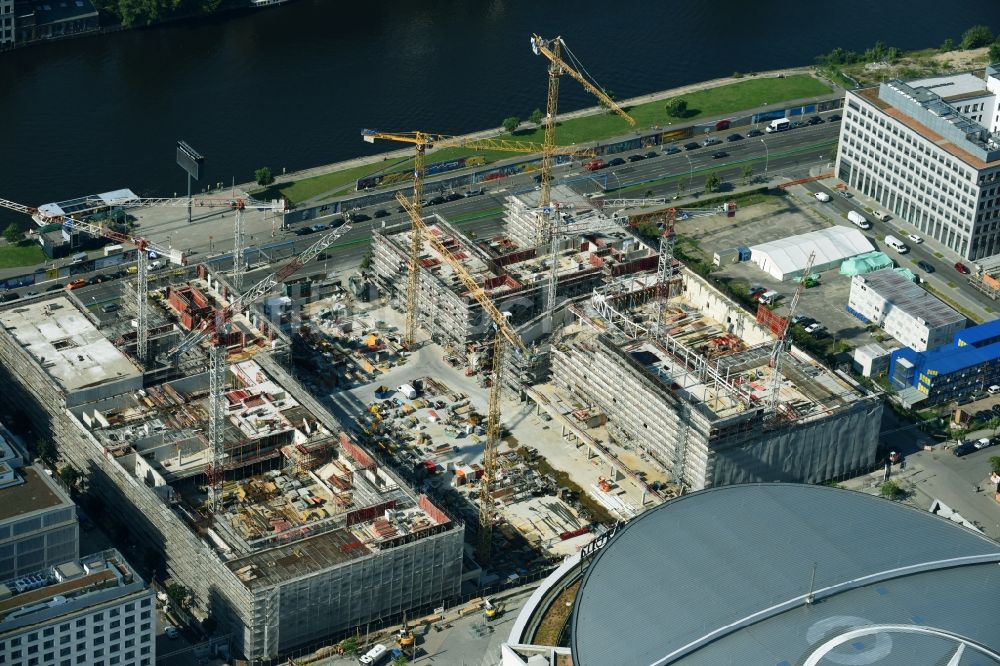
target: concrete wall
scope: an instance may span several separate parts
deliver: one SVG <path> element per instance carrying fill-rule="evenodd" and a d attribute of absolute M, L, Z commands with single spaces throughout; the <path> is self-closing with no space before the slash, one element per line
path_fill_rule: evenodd
<path fill-rule="evenodd" d="M 774 339 L 770 332 L 756 323 L 755 318 L 729 299 L 724 294 L 697 275 L 685 269 L 681 274 L 687 298 L 707 315 L 725 326 L 727 331 L 737 335 L 750 347 L 766 342 L 770 342 Z"/>

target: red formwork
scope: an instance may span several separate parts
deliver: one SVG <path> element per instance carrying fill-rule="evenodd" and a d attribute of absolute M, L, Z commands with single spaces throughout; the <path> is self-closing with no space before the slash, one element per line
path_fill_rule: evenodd
<path fill-rule="evenodd" d="M 351 441 L 346 434 L 340 432 L 340 444 L 344 451 L 363 469 L 374 469 L 376 465 L 375 461 L 359 446 Z"/>
<path fill-rule="evenodd" d="M 436 524 L 440 525 L 449 522 L 449 518 L 428 499 L 427 496 L 422 494 L 418 499 L 418 504 Z"/>
<path fill-rule="evenodd" d="M 787 319 L 776 314 L 771 310 L 762 304 L 758 304 L 758 308 L 756 316 L 756 322 L 769 329 L 774 335 L 778 336 L 782 335 L 785 329 L 787 323 Z"/>

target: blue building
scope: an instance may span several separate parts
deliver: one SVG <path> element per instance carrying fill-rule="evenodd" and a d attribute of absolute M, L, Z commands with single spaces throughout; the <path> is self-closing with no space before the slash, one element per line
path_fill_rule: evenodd
<path fill-rule="evenodd" d="M 888 377 L 892 387 L 902 392 L 904 400 L 911 405 L 920 402 L 931 404 L 965 400 L 975 394 L 985 392 L 991 385 L 1000 385 L 1000 318 L 956 333 L 951 343 L 920 352 L 905 347 L 893 352 L 891 356 Z M 904 392 L 911 388 L 920 393 L 907 397 Z"/>

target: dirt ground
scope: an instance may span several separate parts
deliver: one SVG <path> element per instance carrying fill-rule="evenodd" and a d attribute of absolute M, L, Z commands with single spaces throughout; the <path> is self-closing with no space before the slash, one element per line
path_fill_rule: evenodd
<path fill-rule="evenodd" d="M 979 69 L 988 64 L 987 47 L 965 51 L 957 50 L 940 53 L 930 53 L 931 49 L 921 51 L 916 54 L 904 57 L 895 63 L 880 62 L 844 67 L 845 73 L 855 77 L 864 85 L 875 84 L 890 78 L 900 78 L 904 79 L 931 76 L 939 76 Z"/>

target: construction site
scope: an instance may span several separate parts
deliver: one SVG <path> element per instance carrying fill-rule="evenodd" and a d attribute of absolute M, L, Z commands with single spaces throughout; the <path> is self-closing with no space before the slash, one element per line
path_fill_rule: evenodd
<path fill-rule="evenodd" d="M 0 310 L 0 357 L 10 401 L 29 416 L 36 432 L 55 441 L 62 459 L 85 474 L 90 490 L 124 523 L 135 540 L 162 552 L 171 579 L 192 591 L 196 613 L 214 618 L 231 633 L 235 650 L 250 659 L 268 659 L 379 618 L 432 607 L 457 594 L 462 579 L 464 528 L 425 496 L 416 493 L 391 470 L 382 466 L 275 360 L 287 356 L 289 340 L 263 318 L 257 301 L 344 231 L 339 230 L 318 241 L 302 255 L 242 293 L 203 266 L 177 272 L 177 281 L 133 297 L 115 320 L 105 325 L 71 293 L 48 295 Z"/>

